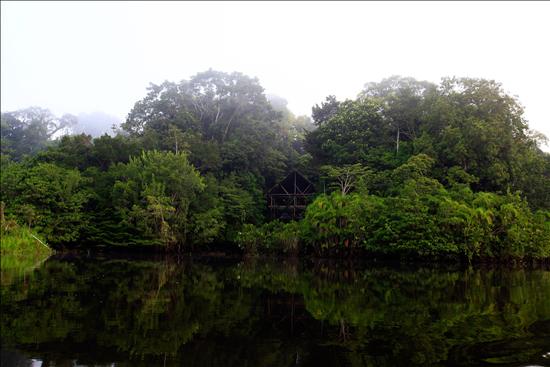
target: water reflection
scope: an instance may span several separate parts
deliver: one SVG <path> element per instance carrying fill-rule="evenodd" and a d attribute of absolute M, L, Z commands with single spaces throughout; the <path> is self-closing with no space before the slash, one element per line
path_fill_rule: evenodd
<path fill-rule="evenodd" d="M 2 366 L 31 366 L 34 359 L 43 366 L 75 365 L 158 366 L 184 365 L 201 366 L 391 366 L 404 365 L 495 366 L 546 365 L 550 348 L 550 272 L 542 269 L 467 269 L 358 265 L 352 263 L 248 260 L 230 262 L 217 260 L 165 259 L 152 260 L 51 258 L 31 275 L 2 288 Z"/>

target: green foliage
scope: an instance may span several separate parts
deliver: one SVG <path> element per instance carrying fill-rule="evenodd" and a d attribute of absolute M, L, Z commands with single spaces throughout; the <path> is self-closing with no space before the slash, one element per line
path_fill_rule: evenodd
<path fill-rule="evenodd" d="M 314 202 L 308 206 L 304 220 L 305 224 L 306 241 L 315 246 L 318 251 L 326 250 L 330 252 L 334 249 L 342 251 L 347 251 L 356 248 L 362 241 L 361 223 L 366 213 L 359 195 L 355 194 L 345 195 L 336 192 L 329 195 L 321 195 Z"/>
<path fill-rule="evenodd" d="M 128 228 L 144 238 L 164 245 L 184 244 L 189 230 L 189 206 L 196 198 L 198 193 L 204 189 L 204 184 L 199 174 L 189 163 L 184 153 L 149 151 L 138 157 L 132 157 L 127 164 L 119 164 L 111 167 L 111 173 L 115 179 L 111 195 L 114 211 Z"/>
<path fill-rule="evenodd" d="M 288 102 L 284 98 L 274 95 L 266 95 L 267 98 L 274 110 L 280 113 L 281 117 L 279 123 L 279 130 L 285 140 L 289 141 L 293 149 L 299 154 L 304 154 L 304 149 L 303 142 L 307 133 L 315 129 L 315 125 L 309 116 L 295 116 L 287 107 Z M 297 157 L 290 157 L 291 159 L 295 159 Z"/>
<path fill-rule="evenodd" d="M 525 201 L 517 194 L 473 193 L 467 184 L 476 180 L 457 167 L 449 171 L 448 179 L 452 186 L 448 190 L 438 181 L 427 176 L 434 160 L 423 154 L 412 157 L 404 164 L 392 171 L 391 175 L 394 179 L 393 195 L 383 197 L 369 194 L 365 191 L 344 195 L 338 190 L 328 195 L 320 195 L 307 208 L 305 218 L 293 225 L 296 242 L 305 251 L 312 251 L 318 254 L 336 254 L 348 256 L 360 250 L 374 255 L 385 255 L 410 258 L 427 256 L 471 260 L 492 258 L 499 259 L 515 259 L 523 257 L 541 259 L 550 257 L 550 224 L 547 211 L 532 212 Z M 282 252 L 281 248 L 273 245 L 273 239 L 285 230 L 276 226 L 272 227 L 263 226 L 260 230 L 265 241 L 258 242 L 257 235 L 255 246 Z"/>
<path fill-rule="evenodd" d="M 19 277 L 28 273 L 50 256 L 54 252 L 45 244 L 40 242 L 40 239 L 34 235 L 30 229 L 26 227 L 18 225 L 11 220 L 4 219 L 0 228 L 0 251 L 1 285 L 5 286 L 14 282 Z"/>
<path fill-rule="evenodd" d="M 438 256 L 471 259 L 489 258 L 548 257 L 548 211 L 550 207 L 550 155 L 537 148 L 545 138 L 529 130 L 520 103 L 493 80 L 445 78 L 438 84 L 395 76 L 367 85 L 355 100 L 338 101 L 333 95 L 312 109 L 312 118 L 292 115 L 284 98 L 266 95 L 258 80 L 236 72 L 230 73 L 209 70 L 177 83 L 151 84 L 146 96 L 135 104 L 118 135 L 95 138 L 84 134 L 54 139 L 74 126 L 74 116 L 57 117 L 41 107 L 2 113 L 2 178 L 1 199 L 7 203 L 6 214 L 42 234 L 51 244 L 112 245 L 160 245 L 171 249 L 234 243 L 250 252 L 353 254 L 358 251 L 395 256 Z M 266 222 L 266 192 L 293 168 L 305 173 L 322 193 L 307 209 L 303 221 L 286 223 Z"/>
<path fill-rule="evenodd" d="M 324 102 L 322 102 L 320 107 L 317 103 L 312 109 L 312 116 L 313 120 L 316 125 L 320 125 L 329 120 L 333 116 L 337 114 L 341 104 L 334 95 L 331 95 L 326 97 Z"/>
<path fill-rule="evenodd" d="M 346 165 L 339 167 L 328 165 L 322 166 L 321 171 L 324 175 L 324 176 L 330 180 L 330 186 L 338 188 L 341 194 L 345 195 L 358 186 L 360 189 L 367 190 L 366 184 L 369 175 L 372 174 L 372 171 L 358 163 L 351 165 Z"/>
<path fill-rule="evenodd" d="M 550 156 L 536 147 L 545 138 L 530 131 L 523 116 L 523 110 L 518 101 L 504 92 L 500 84 L 489 80 L 465 78 L 446 78 L 438 85 L 395 76 L 378 83 L 368 83 L 357 100 L 341 102 L 316 130 L 307 135 L 306 146 L 315 164 L 366 164 L 380 175 L 399 166 L 412 156 L 423 153 L 433 158 L 432 177 L 444 181 L 446 170 L 452 167 L 459 167 L 474 179 L 471 183 L 474 190 L 504 193 L 509 189 L 513 191 L 519 190 L 533 208 L 550 208 Z M 372 188 L 385 196 L 392 185 L 377 184 Z"/>
<path fill-rule="evenodd" d="M 192 237 L 192 242 L 201 245 L 212 243 L 214 241 L 221 238 L 221 234 L 226 226 L 221 208 L 217 207 L 218 208 L 213 208 L 206 211 L 193 214 L 191 219 Z"/>
<path fill-rule="evenodd" d="M 136 103 L 123 127 L 131 136 L 139 138 L 147 149 L 174 150 L 184 147 L 189 150 L 191 162 L 202 172 L 216 172 L 219 178 L 232 172 L 248 172 L 265 179 L 271 186 L 278 177 L 284 175 L 291 156 L 299 155 L 293 147 L 293 141 L 300 140 L 301 136 L 296 131 L 296 124 L 285 124 L 281 121 L 282 113 L 275 111 L 267 99 L 258 80 L 239 73 L 225 73 L 212 70 L 207 70 L 179 83 L 166 82 L 160 85 L 150 85 L 148 96 Z"/>
<path fill-rule="evenodd" d="M 387 127 L 384 123 L 383 119 L 379 112 L 380 107 L 377 102 L 368 100 L 354 101 L 347 100 L 339 105 L 337 113 L 333 114 L 315 130 L 306 135 L 306 148 L 318 164 L 328 164 L 337 165 L 361 163 L 377 168 L 395 165 L 395 158 L 392 153 L 386 154 L 386 148 L 389 144 L 385 139 Z"/>
<path fill-rule="evenodd" d="M 236 242 L 241 249 L 247 254 L 252 255 L 257 255 L 258 253 L 283 254 L 294 256 L 299 254 L 301 249 L 300 243 L 307 234 L 302 222 L 291 221 L 286 223 L 275 220 L 261 225 L 244 224 L 236 237 Z"/>
<path fill-rule="evenodd" d="M 272 232 L 272 242 L 275 243 L 273 247 L 277 248 L 281 252 L 288 255 L 297 255 L 300 250 L 299 244 L 301 239 L 304 235 L 304 229 L 302 223 L 294 221 L 290 221 L 292 222 L 285 223 L 278 226 L 275 231 Z"/>
<path fill-rule="evenodd" d="M 422 153 L 411 157 L 406 162 L 395 169 L 392 173 L 394 183 L 398 185 L 406 182 L 409 180 L 416 180 L 422 177 L 427 176 L 430 170 L 433 166 L 435 162 L 434 159 Z"/>
<path fill-rule="evenodd" d="M 44 236 L 47 241 L 53 244 L 65 243 L 77 240 L 88 219 L 83 209 L 91 194 L 85 188 L 86 180 L 77 170 L 63 168 L 51 163 L 40 163 L 31 167 L 21 163 L 12 163 L 2 167 L 2 185 L 0 193 L 1 200 L 6 203 L 6 215 L 21 218 L 29 225 L 33 225 L 36 230 Z"/>
<path fill-rule="evenodd" d="M 37 162 L 44 162 L 53 163 L 68 168 L 76 168 L 82 171 L 92 167 L 105 171 L 113 164 L 118 163 L 128 163 L 130 156 L 140 155 L 142 149 L 138 147 L 136 140 L 119 135 L 112 137 L 105 135 L 92 140 L 90 135 L 80 134 L 82 135 L 64 136 L 58 141 L 58 144 L 38 153 L 33 159 Z"/>
<path fill-rule="evenodd" d="M 236 242 L 241 249 L 248 255 L 257 255 L 258 251 L 258 247 L 259 243 L 263 240 L 263 233 L 262 229 L 257 227 L 252 224 L 244 224 L 241 229 L 237 234 L 236 238 Z"/>

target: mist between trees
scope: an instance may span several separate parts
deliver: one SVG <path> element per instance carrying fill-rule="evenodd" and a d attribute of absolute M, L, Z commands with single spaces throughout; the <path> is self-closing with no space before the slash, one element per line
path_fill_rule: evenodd
<path fill-rule="evenodd" d="M 519 101 L 503 92 L 500 83 L 491 80 L 464 78 L 444 78 L 437 84 L 396 76 L 365 85 L 355 100 L 338 101 L 333 95 L 312 108 L 312 118 L 292 115 L 282 97 L 266 95 L 258 80 L 242 74 L 208 70 L 183 81 L 151 84 L 145 97 L 137 101 L 118 131 L 94 138 L 87 134 L 69 134 L 76 124 L 75 116 L 56 117 L 47 110 L 37 107 L 1 114 L 2 168 L 1 199 L 5 204 L 2 232 L 14 226 L 29 226 L 55 247 L 123 246 L 139 249 L 151 245 L 175 251 L 201 251 L 221 248 L 256 253 L 290 254 L 390 256 L 405 257 L 432 256 L 461 259 L 550 258 L 550 155 L 538 148 L 547 138 L 530 130 Z M 266 192 L 292 171 L 298 171 L 315 185 L 316 193 L 298 221 L 281 221 L 268 216 Z"/>

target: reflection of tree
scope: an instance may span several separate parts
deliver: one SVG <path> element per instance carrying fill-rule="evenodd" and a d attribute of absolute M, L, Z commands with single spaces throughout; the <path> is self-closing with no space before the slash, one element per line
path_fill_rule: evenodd
<path fill-rule="evenodd" d="M 363 271 L 343 269 L 337 270 L 321 265 L 314 268 L 321 276 L 303 271 L 298 278 L 291 276 L 286 279 L 278 266 L 257 267 L 255 273 L 239 275 L 247 286 L 263 286 L 275 293 L 285 290 L 303 295 L 307 310 L 315 319 L 327 321 L 335 330 L 331 343 L 342 343 L 353 353 L 374 358 L 372 363 L 378 365 L 393 364 L 403 360 L 415 364 L 430 364 L 445 361 L 450 350 L 459 345 L 527 336 L 526 327 L 537 320 L 550 318 L 550 302 L 541 295 L 550 293 L 550 274 L 543 271 L 523 271 L 469 270 L 450 272 L 425 269 L 398 271 L 385 268 L 374 268 Z"/>
<path fill-rule="evenodd" d="M 250 365 L 280 366 L 329 364 L 334 365 L 427 365 L 440 364 L 449 359 L 475 365 L 480 359 L 501 358 L 503 362 L 517 357 L 532 362 L 550 336 L 543 320 L 550 320 L 550 274 L 544 271 L 401 269 L 382 267 L 363 268 L 346 263 L 318 263 L 306 268 L 296 261 L 263 262 L 256 260 L 234 265 L 214 266 L 181 261 L 72 260 L 60 261 L 53 259 L 45 263 L 26 284 L 18 283 L 2 288 L 2 342 L 38 352 L 53 361 L 58 361 L 70 351 L 76 357 L 96 363 L 131 359 L 131 365 L 161 365 L 166 364 L 242 366 L 245 360 Z M 499 345 L 516 353 L 511 356 L 497 350 Z M 519 352 L 521 343 L 533 346 Z"/>

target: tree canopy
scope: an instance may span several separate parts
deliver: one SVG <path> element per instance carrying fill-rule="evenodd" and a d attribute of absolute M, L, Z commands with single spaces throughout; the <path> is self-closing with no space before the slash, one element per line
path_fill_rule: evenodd
<path fill-rule="evenodd" d="M 331 251 L 351 253 L 357 249 L 387 254 L 462 256 L 466 258 L 513 256 L 546 257 L 548 253 L 550 194 L 550 155 L 538 149 L 544 137 L 530 130 L 520 103 L 493 80 L 466 78 L 444 78 L 438 84 L 397 76 L 366 84 L 356 98 L 339 101 L 332 95 L 312 108 L 312 118 L 293 115 L 282 96 L 266 95 L 258 79 L 237 72 L 227 73 L 210 69 L 178 82 L 151 84 L 146 95 L 136 103 L 115 136 L 68 135 L 77 118 L 67 115 L 58 118 L 46 109 L 34 108 L 2 113 L 2 199 L 8 216 L 40 229 L 52 243 L 67 245 L 155 245 L 186 250 L 217 244 L 236 245 L 252 251 L 255 245 L 267 251 Z M 317 186 L 318 198 L 308 206 L 303 220 L 289 223 L 268 222 L 266 191 L 293 170 L 301 171 Z"/>

